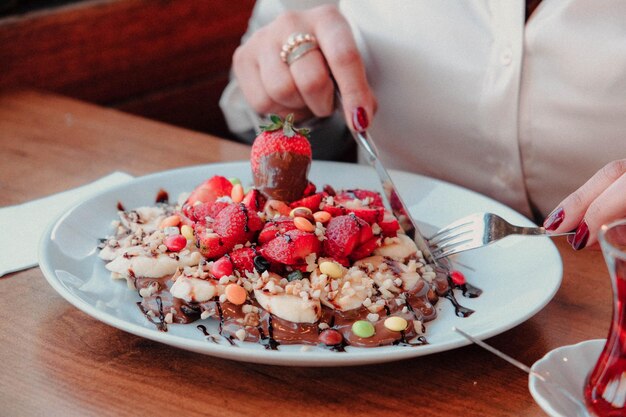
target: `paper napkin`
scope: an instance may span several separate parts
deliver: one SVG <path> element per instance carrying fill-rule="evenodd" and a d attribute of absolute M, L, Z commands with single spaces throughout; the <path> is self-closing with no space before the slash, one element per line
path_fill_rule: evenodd
<path fill-rule="evenodd" d="M 115 172 L 84 186 L 18 205 L 0 208 L 0 277 L 9 273 L 36 266 L 39 241 L 47 226 L 55 219 L 70 208 L 93 195 L 114 186 L 132 180 L 132 176 L 123 172 Z"/>

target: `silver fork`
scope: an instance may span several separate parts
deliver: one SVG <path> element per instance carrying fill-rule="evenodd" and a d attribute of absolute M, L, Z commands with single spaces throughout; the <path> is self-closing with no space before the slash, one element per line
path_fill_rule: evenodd
<path fill-rule="evenodd" d="M 513 225 L 494 213 L 476 213 L 460 219 L 441 229 L 428 239 L 432 254 L 435 259 L 445 258 L 454 254 L 488 245 L 510 235 L 546 236 L 551 237 L 574 234 L 576 232 L 556 233 L 548 233 L 544 227 L 526 227 Z"/>

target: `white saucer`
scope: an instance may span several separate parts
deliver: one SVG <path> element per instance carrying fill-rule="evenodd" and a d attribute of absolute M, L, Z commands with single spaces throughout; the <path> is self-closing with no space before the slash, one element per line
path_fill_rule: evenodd
<path fill-rule="evenodd" d="M 533 365 L 531 369 L 535 374 L 531 373 L 529 377 L 529 389 L 537 404 L 548 414 L 553 417 L 585 417 L 589 416 L 584 407 L 583 389 L 586 377 L 596 363 L 605 344 L 607 339 L 596 339 L 586 341 L 573 345 L 564 346 L 551 351 Z M 542 381 L 536 374 L 542 375 L 546 381 Z"/>

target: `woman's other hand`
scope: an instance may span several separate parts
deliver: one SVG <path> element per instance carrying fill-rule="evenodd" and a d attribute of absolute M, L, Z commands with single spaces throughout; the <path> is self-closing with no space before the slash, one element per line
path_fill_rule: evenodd
<path fill-rule="evenodd" d="M 569 236 L 568 240 L 574 249 L 579 250 L 589 246 L 597 242 L 597 233 L 602 225 L 626 216 L 626 158 L 609 163 L 599 171 L 580 188 L 561 202 L 557 208 L 547 217 L 544 223 L 545 228 L 554 232 L 564 232 L 576 229 L 575 235 Z"/>
<path fill-rule="evenodd" d="M 366 78 L 364 65 L 348 23 L 335 6 L 325 5 L 304 11 L 288 11 L 277 17 L 274 21 L 258 30 L 243 44 L 235 52 L 233 58 L 233 70 L 245 98 L 256 112 L 262 114 L 275 113 L 284 116 L 289 113 L 294 113 L 298 119 L 307 118 L 312 116 L 323 117 L 331 115 L 334 109 L 334 89 L 329 70 L 333 74 L 343 98 L 343 104 L 346 120 L 353 120 L 355 110 L 361 107 L 370 118 L 375 112 L 376 102 Z M 280 53 L 283 45 L 292 33 L 308 33 L 316 36 L 319 48 L 303 55 L 289 66 L 281 60 Z"/>

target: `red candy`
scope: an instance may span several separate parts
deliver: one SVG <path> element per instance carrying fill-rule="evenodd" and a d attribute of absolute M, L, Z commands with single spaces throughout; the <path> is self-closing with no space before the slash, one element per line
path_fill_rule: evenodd
<path fill-rule="evenodd" d="M 320 333 L 319 337 L 319 341 L 324 344 L 329 346 L 333 346 L 341 344 L 343 340 L 341 333 L 336 330 L 330 329 L 326 329 Z"/>
<path fill-rule="evenodd" d="M 222 257 L 213 263 L 211 269 L 211 273 L 218 279 L 224 276 L 229 276 L 233 274 L 233 265 L 230 259 L 226 257 Z"/>
<path fill-rule="evenodd" d="M 466 280 L 464 274 L 461 272 L 457 270 L 452 270 L 449 275 L 453 282 L 455 284 L 460 286 L 466 284 Z"/>
<path fill-rule="evenodd" d="M 179 235 L 169 235 L 164 239 L 164 243 L 168 250 L 172 252 L 178 252 L 185 248 L 187 244 L 187 240 L 183 235 L 177 234 Z"/>

